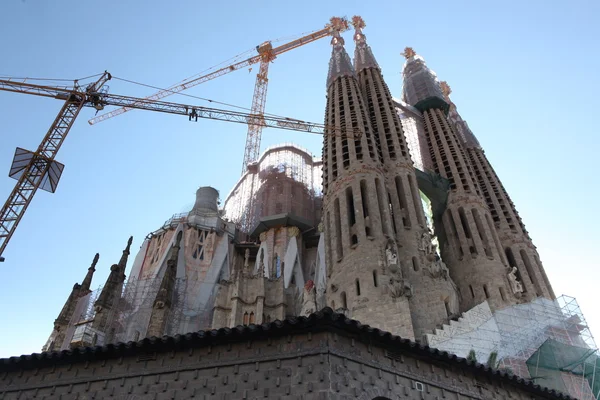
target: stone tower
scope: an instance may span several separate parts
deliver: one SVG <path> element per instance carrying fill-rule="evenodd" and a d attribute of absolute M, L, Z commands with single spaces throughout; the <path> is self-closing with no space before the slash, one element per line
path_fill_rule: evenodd
<path fill-rule="evenodd" d="M 327 102 L 325 120 L 325 125 L 339 127 L 343 132 L 339 134 L 328 131 L 324 135 L 323 158 L 324 226 L 327 273 L 327 302 L 334 309 L 342 309 L 353 318 L 406 337 L 414 337 L 408 301 L 410 287 L 400 268 L 397 245 L 393 237 L 382 163 L 377 145 L 355 73 L 349 57 L 344 48 L 344 41 L 337 30 L 333 32 L 332 51 L 327 82 Z M 333 26 L 338 26 L 346 21 L 332 19 Z M 355 134 L 355 130 L 359 130 L 362 134 Z"/>
<path fill-rule="evenodd" d="M 398 249 L 398 257 L 402 272 L 412 286 L 412 295 L 409 300 L 413 326 L 416 339 L 429 332 L 459 312 L 458 295 L 451 279 L 436 259 L 419 192 L 415 173 L 399 117 L 395 110 L 390 90 L 384 80 L 380 69 L 362 31 L 365 24 L 360 17 L 354 16 L 353 21 L 355 32 L 354 39 L 356 43 L 354 63 L 363 97 L 372 125 L 377 152 L 384 167 L 384 175 L 389 207 L 391 211 L 392 232 L 388 236 L 395 238 Z"/>
<path fill-rule="evenodd" d="M 126 276 L 125 273 L 128 257 L 130 253 L 130 247 L 132 243 L 133 237 L 130 237 L 118 264 L 112 264 L 111 270 L 104 286 L 94 305 L 95 313 L 93 324 L 94 329 L 104 332 L 109 337 L 106 337 L 106 342 L 110 342 L 112 333 L 108 327 L 108 321 L 118 304 L 120 300 Z"/>
<path fill-rule="evenodd" d="M 478 184 L 474 177 L 465 148 L 457 133 L 447 117 L 449 105 L 441 90 L 435 74 L 427 66 L 422 58 L 414 53 L 411 48 L 407 48 L 404 54 L 407 59 L 403 72 L 404 83 L 403 96 L 405 101 L 422 112 L 427 143 L 435 172 L 449 181 L 450 189 L 445 209 L 441 217 L 435 221 L 435 230 L 440 242 L 442 257 L 448 264 L 451 276 L 459 287 L 461 311 L 466 311 L 487 299 L 492 309 L 500 308 L 517 302 L 517 295 L 512 293 L 509 278 L 509 270 L 504 258 L 503 252 L 499 245 L 499 238 L 491 218 L 490 211 L 480 195 Z"/>
<path fill-rule="evenodd" d="M 456 105 L 449 98 L 451 90 L 447 82 L 441 82 L 441 88 L 449 107 L 448 117 L 453 125 L 465 149 L 471 165 L 472 170 L 480 188 L 480 192 L 490 211 L 491 217 L 499 236 L 501 248 L 511 269 L 511 290 L 518 293 L 521 289 L 523 299 L 528 301 L 541 296 L 553 300 L 555 296 L 536 249 L 513 203 L 486 156 L 484 151 L 473 133 L 457 111 Z"/>

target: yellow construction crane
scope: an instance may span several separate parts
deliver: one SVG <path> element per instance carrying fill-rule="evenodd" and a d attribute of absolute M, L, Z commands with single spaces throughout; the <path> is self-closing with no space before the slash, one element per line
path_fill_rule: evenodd
<path fill-rule="evenodd" d="M 158 92 L 146 98 L 148 100 L 157 100 L 185 90 L 229 73 L 260 62 L 259 71 L 257 75 L 250 114 L 253 118 L 249 121 L 242 170 L 242 175 L 246 170 L 248 165 L 257 160 L 259 155 L 262 130 L 265 125 L 264 115 L 268 82 L 268 72 L 269 64 L 278 56 L 286 52 L 330 35 L 334 31 L 342 32 L 348 29 L 348 24 L 346 18 L 333 17 L 327 25 L 322 29 L 277 47 L 273 47 L 271 40 L 256 46 L 258 54 L 247 59 L 224 67 L 205 75 L 189 79 Z M 124 113 L 136 107 L 122 107 L 107 113 L 102 114 L 88 121 L 92 125 Z"/>
<path fill-rule="evenodd" d="M 156 100 L 108 94 L 106 84 L 112 76 L 105 71 L 97 81 L 82 88 L 77 82 L 71 87 L 61 87 L 37 85 L 13 80 L 0 80 L 0 90 L 53 98 L 64 101 L 64 104 L 35 153 L 18 147 L 8 176 L 16 179 L 17 183 L 0 211 L 0 261 L 4 261 L 2 254 L 37 190 L 41 188 L 51 192 L 55 191 L 64 166 L 54 159 L 79 113 L 84 106 L 102 110 L 106 106 L 116 106 L 128 109 L 137 109 L 182 115 L 186 115 L 191 120 L 197 121 L 199 117 L 246 124 L 254 123 L 256 115 L 249 113 L 158 101 Z M 334 127 L 289 118 L 273 116 L 262 116 L 263 126 L 320 134 L 347 134 Z M 354 128 L 350 134 L 359 136 L 361 132 Z"/>

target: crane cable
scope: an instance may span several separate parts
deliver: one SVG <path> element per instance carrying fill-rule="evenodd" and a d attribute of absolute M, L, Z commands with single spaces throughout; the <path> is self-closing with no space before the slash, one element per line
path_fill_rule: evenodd
<path fill-rule="evenodd" d="M 137 85 L 150 88 L 161 91 L 166 91 L 170 92 L 175 95 L 179 95 L 187 97 L 193 98 L 212 103 L 234 108 L 240 109 L 246 111 L 253 111 L 249 108 L 235 105 L 228 103 L 223 102 L 189 94 L 180 92 L 173 91 L 155 86 L 142 83 L 126 79 L 113 76 L 112 79 L 118 80 Z M 263 115 L 268 116 L 279 118 L 286 118 L 275 114 L 263 113 Z"/>

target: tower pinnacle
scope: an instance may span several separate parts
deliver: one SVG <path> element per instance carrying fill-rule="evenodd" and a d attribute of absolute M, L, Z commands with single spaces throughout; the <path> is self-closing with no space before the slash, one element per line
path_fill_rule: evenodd
<path fill-rule="evenodd" d="M 332 32 L 332 36 L 331 45 L 333 46 L 331 60 L 330 58 L 329 69 L 327 80 L 327 88 L 331 85 L 335 79 L 341 76 L 356 76 L 350 58 L 345 50 L 344 46 L 345 42 L 340 33 L 348 28 L 348 24 L 345 19 L 337 17 L 331 18 Z"/>
<path fill-rule="evenodd" d="M 95 267 L 99 259 L 99 253 L 96 253 L 91 265 L 88 269 L 88 271 L 83 281 L 82 282 L 80 290 L 82 292 L 91 290 L 90 289 L 90 288 L 94 272 L 95 272 Z"/>
<path fill-rule="evenodd" d="M 363 33 L 362 30 L 366 25 L 363 19 L 359 16 L 354 16 L 352 19 L 352 24 L 355 29 L 354 40 L 356 44 L 355 52 L 354 65 L 357 73 L 366 68 L 375 68 L 379 69 L 379 65 L 377 63 L 370 47 L 366 42 L 366 37 Z"/>
<path fill-rule="evenodd" d="M 407 59 L 411 58 L 417 55 L 415 51 L 414 51 L 412 47 L 406 47 L 403 52 L 402 55 Z"/>
<path fill-rule="evenodd" d="M 450 87 L 446 81 L 442 81 L 441 83 L 440 81 L 440 86 L 443 94 L 445 95 L 443 96 L 449 97 L 449 96 L 452 92 L 451 88 Z"/>
<path fill-rule="evenodd" d="M 124 281 L 127 261 L 130 254 L 130 248 L 133 240 L 133 236 L 131 236 L 128 241 L 126 247 L 123 251 L 123 253 L 118 264 L 119 270 L 119 272 L 123 275 L 123 279 Z"/>

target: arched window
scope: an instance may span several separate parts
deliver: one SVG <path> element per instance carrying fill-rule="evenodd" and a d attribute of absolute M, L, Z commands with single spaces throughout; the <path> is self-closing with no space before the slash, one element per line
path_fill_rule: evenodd
<path fill-rule="evenodd" d="M 249 316 L 247 312 L 245 312 L 243 316 L 243 323 L 244 325 L 248 325 L 249 320 Z"/>
<path fill-rule="evenodd" d="M 249 318 L 249 323 L 251 324 L 255 323 L 255 314 L 252 312 L 251 311 Z"/>

